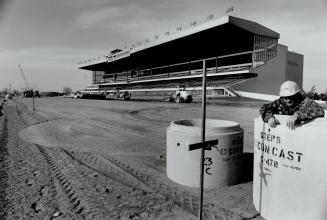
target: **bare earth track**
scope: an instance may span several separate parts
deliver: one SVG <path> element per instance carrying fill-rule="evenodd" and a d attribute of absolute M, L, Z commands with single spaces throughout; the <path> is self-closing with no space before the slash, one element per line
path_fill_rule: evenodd
<path fill-rule="evenodd" d="M 101 166 L 96 158 L 90 157 L 90 160 L 82 164 L 66 151 L 61 148 L 53 149 L 38 145 L 30 144 L 19 139 L 17 130 L 22 129 L 26 124 L 20 114 L 31 114 L 21 112 L 13 105 L 9 104 L 6 108 L 6 112 L 2 123 L 1 140 L 1 188 L 2 192 L 1 203 L 1 217 L 8 219 L 129 219 L 192 219 L 192 214 L 187 212 L 163 195 L 154 192 L 146 186 L 140 186 L 141 182 L 127 178 L 120 172 L 113 172 L 97 169 Z"/>
<path fill-rule="evenodd" d="M 199 203 L 195 189 L 184 189 L 166 180 L 162 167 L 154 164 L 161 164 L 161 156 L 156 159 L 150 156 L 144 164 L 152 164 L 154 169 L 147 171 L 141 166 L 135 166 L 137 159 L 143 160 L 141 156 L 133 156 L 135 162 L 128 160 L 133 157 L 122 153 L 112 154 L 94 150 L 90 151 L 68 145 L 58 145 L 54 147 L 24 141 L 18 135 L 21 130 L 43 124 L 54 119 L 60 118 L 60 114 L 56 115 L 40 114 L 46 110 L 38 109 L 38 115 L 33 115 L 30 109 L 18 102 L 10 101 L 5 108 L 5 113 L 0 119 L 0 219 L 142 219 L 197 219 Z M 210 198 L 204 204 L 204 219 L 260 219 L 251 204 L 250 193 L 245 193 L 240 197 L 233 197 L 226 191 L 206 192 L 208 194 L 225 196 L 225 202 L 216 202 Z M 135 124 L 126 126 L 128 131 L 133 139 L 141 140 L 140 129 L 148 133 L 147 127 L 143 128 L 140 123 L 144 123 L 151 127 L 160 126 L 168 121 L 164 115 L 170 115 L 172 110 L 177 112 L 177 117 L 184 114 L 180 107 L 158 107 L 132 110 L 127 112 L 117 110 L 119 117 L 135 121 Z M 84 120 L 83 124 L 75 123 L 71 128 L 72 136 L 78 138 L 85 131 L 93 126 L 97 127 L 98 138 L 111 138 L 105 132 L 110 129 L 115 128 L 118 134 L 124 135 L 126 128 L 118 126 L 117 122 L 111 119 L 92 117 L 92 121 Z M 155 144 L 162 143 L 161 135 L 153 134 L 159 140 Z M 249 187 L 245 185 L 230 190 L 238 189 L 243 191 Z M 237 207 L 240 202 L 248 205 L 241 207 Z M 103 125 L 104 121 L 110 125 Z"/>

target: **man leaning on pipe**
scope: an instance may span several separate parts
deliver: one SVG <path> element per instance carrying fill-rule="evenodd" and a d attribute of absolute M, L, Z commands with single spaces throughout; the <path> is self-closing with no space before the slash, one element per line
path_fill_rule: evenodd
<path fill-rule="evenodd" d="M 324 111 L 322 107 L 317 103 L 313 100 L 305 96 L 303 90 L 299 87 L 297 83 L 292 81 L 286 81 L 281 85 L 279 94 L 280 98 L 270 103 L 263 105 L 260 109 L 260 113 L 264 122 L 267 122 L 269 126 L 274 127 L 281 123 L 274 117 L 274 114 L 287 115 L 292 116 L 287 120 L 287 125 L 291 130 L 295 129 L 296 125 L 302 122 L 308 121 L 318 117 L 324 117 Z"/>

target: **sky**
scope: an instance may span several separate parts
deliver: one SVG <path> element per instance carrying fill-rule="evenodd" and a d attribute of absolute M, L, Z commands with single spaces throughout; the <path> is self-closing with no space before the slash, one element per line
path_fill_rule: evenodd
<path fill-rule="evenodd" d="M 192 0 L 0 0 L 0 90 L 5 88 L 20 89 L 26 87 L 18 66 L 20 64 L 25 75 L 29 87 L 42 91 L 61 91 L 65 87 L 71 87 L 74 91 L 86 88 L 91 82 L 91 71 L 77 69 L 77 63 L 90 58 L 102 56 L 114 49 L 132 45 L 152 38 L 156 35 L 163 36 L 166 31 L 175 32 L 177 27 L 189 28 L 191 22 L 203 23 L 209 15 L 219 18 L 226 15 L 225 10 L 233 5 L 234 10 L 230 15 L 258 22 L 280 34 L 279 43 L 286 45 L 289 51 L 294 51 L 304 55 L 304 80 L 303 87 L 307 92 L 314 84 L 318 92 L 325 92 L 327 88 L 327 0 Z"/>

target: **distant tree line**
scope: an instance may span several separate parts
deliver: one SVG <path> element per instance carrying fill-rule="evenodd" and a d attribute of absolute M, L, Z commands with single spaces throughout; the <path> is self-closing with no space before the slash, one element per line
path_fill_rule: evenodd
<path fill-rule="evenodd" d="M 313 87 L 306 93 L 307 97 L 312 98 L 310 99 L 318 100 L 327 101 L 327 89 L 324 93 L 320 93 L 316 92 L 316 90 L 315 86 L 311 86 Z"/>
<path fill-rule="evenodd" d="M 63 89 L 63 93 L 66 95 L 70 95 L 68 94 L 72 93 L 72 89 L 69 87 L 64 87 Z"/>
<path fill-rule="evenodd" d="M 10 90 L 8 88 L 4 88 L 4 89 L 0 91 L 1 96 L 2 95 L 6 95 L 6 94 L 10 93 Z M 18 95 L 19 93 L 19 91 L 15 89 L 14 88 L 11 92 L 12 95 L 13 94 Z"/>
<path fill-rule="evenodd" d="M 61 96 L 65 94 L 62 92 L 46 91 L 48 92 L 40 92 L 39 94 L 42 96 L 51 96 L 49 97 L 56 96 Z M 5 95 L 10 93 L 10 90 L 7 88 L 3 88 L 5 89 L 0 90 L 0 96 L 5 96 Z M 16 95 L 21 95 L 22 93 L 23 92 L 16 89 L 13 89 L 11 92 L 11 94 Z M 69 92 L 69 88 L 68 90 L 65 92 Z"/>

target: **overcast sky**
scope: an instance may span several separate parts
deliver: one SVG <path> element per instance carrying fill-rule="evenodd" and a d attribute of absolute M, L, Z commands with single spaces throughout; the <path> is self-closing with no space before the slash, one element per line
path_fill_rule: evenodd
<path fill-rule="evenodd" d="M 209 14 L 217 18 L 224 16 L 226 8 L 235 7 L 231 15 L 255 21 L 281 34 L 278 42 L 288 46 L 289 51 L 294 51 L 304 55 L 304 89 L 309 90 L 314 84 L 321 93 L 327 89 L 327 0 L 200 0 L 6 0 L 0 0 L 0 91 L 11 84 L 12 88 L 20 89 L 26 86 L 17 66 L 21 64 L 30 87 L 43 91 L 61 91 L 63 87 L 69 86 L 75 90 L 84 89 L 91 81 L 91 72 L 77 69 L 77 63 L 82 60 L 100 56 L 115 48 L 123 48 L 147 39 L 152 39 L 156 35 L 163 36 L 166 31 L 174 32 L 180 26 L 187 29 L 192 21 L 203 22 Z"/>

